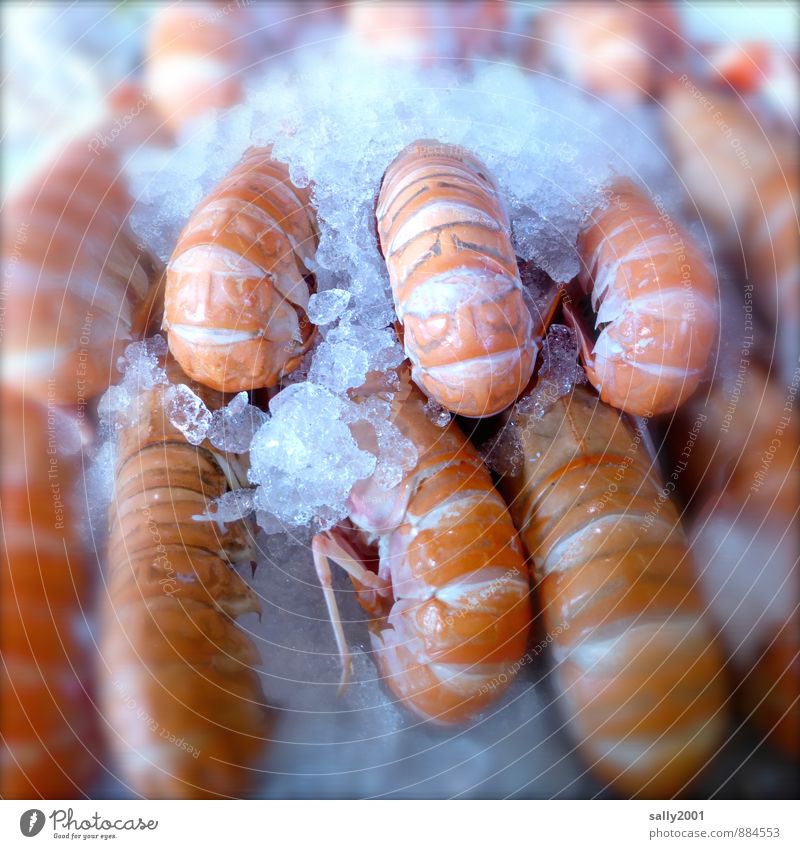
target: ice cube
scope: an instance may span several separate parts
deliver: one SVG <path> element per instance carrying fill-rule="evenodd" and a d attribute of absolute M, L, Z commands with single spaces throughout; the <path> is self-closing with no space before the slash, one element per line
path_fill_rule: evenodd
<path fill-rule="evenodd" d="M 425 416 L 438 427 L 445 428 L 450 423 L 452 416 L 450 412 L 445 408 L 430 398 L 424 406 Z"/>
<path fill-rule="evenodd" d="M 182 433 L 191 444 L 198 445 L 203 442 L 207 435 L 212 419 L 212 415 L 201 398 L 185 384 L 177 384 L 169 387 L 165 392 L 164 398 L 169 422 Z"/>
<path fill-rule="evenodd" d="M 255 490 L 248 488 L 240 488 L 227 492 L 209 502 L 205 513 L 192 516 L 195 521 L 211 521 L 216 522 L 222 532 L 227 523 L 238 521 L 250 515 L 255 508 Z"/>
<path fill-rule="evenodd" d="M 365 381 L 369 365 L 368 354 L 357 345 L 346 342 L 331 344 L 325 341 L 316 349 L 309 374 L 310 381 L 338 393 L 362 385 Z"/>
<path fill-rule="evenodd" d="M 155 386 L 168 383 L 168 379 L 165 371 L 161 366 L 160 359 L 165 352 L 164 347 L 166 343 L 163 337 L 156 336 L 146 340 L 134 342 L 127 346 L 123 357 L 118 358 L 117 368 L 123 375 L 122 383 L 132 394 L 151 389 Z"/>
<path fill-rule="evenodd" d="M 489 469 L 499 475 L 515 477 L 520 473 L 525 459 L 523 445 L 518 426 L 513 420 L 509 420 L 502 427 L 499 433 L 487 441 L 481 446 L 480 453 L 484 462 Z"/>
<path fill-rule="evenodd" d="M 521 412 L 532 414 L 535 420 L 540 419 L 553 403 L 570 393 L 575 385 L 586 382 L 585 373 L 577 361 L 578 353 L 578 345 L 576 333 L 572 328 L 554 323 L 548 330 L 542 349 L 542 361 L 534 387 L 528 395 L 519 402 L 517 409 Z"/>
<path fill-rule="evenodd" d="M 243 453 L 248 451 L 254 434 L 268 418 L 267 414 L 258 408 L 249 404 L 247 392 L 239 392 L 229 404 L 213 412 L 208 430 L 207 436 L 211 444 L 223 451 L 235 453 Z"/>
<path fill-rule="evenodd" d="M 111 385 L 101 397 L 98 403 L 97 410 L 101 423 L 106 424 L 114 430 L 122 426 L 122 417 L 129 407 L 131 402 L 131 395 L 125 385 Z"/>
<path fill-rule="evenodd" d="M 315 517 L 326 516 L 325 522 L 333 522 L 345 516 L 347 498 L 355 481 L 369 476 L 375 469 L 375 456 L 359 448 L 347 424 L 343 419 L 353 404 L 322 386 L 307 382 L 289 386 L 271 400 L 270 417 L 255 434 L 250 449 L 250 481 L 257 485 L 256 507 L 289 525 L 307 524 Z"/>
<path fill-rule="evenodd" d="M 309 320 L 315 325 L 323 325 L 331 323 L 340 317 L 346 308 L 351 298 L 350 292 L 340 289 L 333 289 L 313 294 L 309 299 L 308 314 Z"/>

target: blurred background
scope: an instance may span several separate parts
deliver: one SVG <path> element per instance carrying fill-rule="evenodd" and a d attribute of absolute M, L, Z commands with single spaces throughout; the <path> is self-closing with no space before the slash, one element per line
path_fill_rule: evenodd
<path fill-rule="evenodd" d="M 489 64 L 516 66 L 527 74 L 558 78 L 622 112 L 647 115 L 672 167 L 685 221 L 710 246 L 720 285 L 722 337 L 702 387 L 682 408 L 649 424 L 662 469 L 683 468 L 673 491 L 697 562 L 701 591 L 730 668 L 736 717 L 725 749 L 692 790 L 693 795 L 753 798 L 796 796 L 800 622 L 798 618 L 798 390 L 800 386 L 800 232 L 797 209 L 799 83 L 797 5 L 789 2 L 528 3 L 485 0 L 439 3 L 232 2 L 222 3 L 4 3 L 2 7 L 3 273 L 0 313 L 2 344 L 2 688 L 0 794 L 4 797 L 122 797 L 129 795 L 107 750 L 108 727 L 95 699 L 97 615 L 105 531 L 97 512 L 97 399 L 120 375 L 109 365 L 142 330 L 148 290 L 162 271 L 157 251 L 142 241 L 129 221 L 138 204 L 128 178 L 143 156 L 178 153 L 187 141 L 257 91 L 262 94 L 297 57 L 336 46 L 402 66 L 453 68 L 459 75 Z M 355 686 L 339 701 L 324 603 L 309 571 L 308 539 L 274 536 L 252 583 L 264 601 L 265 617 L 242 620 L 261 642 L 263 688 L 280 713 L 257 794 L 266 797 L 590 797 L 615 795 L 585 767 L 563 727 L 545 656 L 522 673 L 500 708 L 455 735 L 411 721 L 389 703 L 362 653 Z M 124 283 L 117 291 L 101 282 L 116 275 Z"/>

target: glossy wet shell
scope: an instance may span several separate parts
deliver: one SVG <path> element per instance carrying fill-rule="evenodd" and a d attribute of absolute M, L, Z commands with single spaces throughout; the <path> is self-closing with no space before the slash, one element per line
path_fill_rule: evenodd
<path fill-rule="evenodd" d="M 705 257 L 687 234 L 640 189 L 627 180 L 615 183 L 608 204 L 594 212 L 579 238 L 578 249 L 583 264 L 580 281 L 585 292 L 590 293 L 598 335 L 589 352 L 582 351 L 586 374 L 605 402 L 634 415 L 646 416 L 673 411 L 697 389 L 718 334 L 718 300 L 716 279 Z"/>
<path fill-rule="evenodd" d="M 180 237 L 167 269 L 164 328 L 168 330 L 170 350 L 188 375 L 208 387 L 227 392 L 274 385 L 295 368 L 313 340 L 314 330 L 306 315 L 310 293 L 308 265 L 315 253 L 318 240 L 315 219 L 307 191 L 293 186 L 286 166 L 272 159 L 267 149 L 250 149 L 240 162 L 196 208 Z"/>
<path fill-rule="evenodd" d="M 376 211 L 381 249 L 387 263 L 397 316 L 403 325 L 405 350 L 413 365 L 413 379 L 431 397 L 453 412 L 472 417 L 488 416 L 505 408 L 517 398 L 531 376 L 542 328 L 536 328 L 525 303 L 511 240 L 509 220 L 500 195 L 482 162 L 461 148 L 423 140 L 404 150 L 387 169 L 380 191 Z"/>
<path fill-rule="evenodd" d="M 546 632 L 552 636 L 556 678 L 570 731 L 588 766 L 623 795 L 660 798 L 681 793 L 719 748 L 726 725 L 726 694 L 721 661 L 693 589 L 694 577 L 676 512 L 669 499 L 658 499 L 663 490 L 638 436 L 587 388 L 575 387 L 573 394 L 554 403 L 539 422 L 523 412 L 514 415 L 526 462 L 519 476 L 505 478 L 502 487 L 512 516 L 532 560 Z"/>
<path fill-rule="evenodd" d="M 398 508 L 387 526 L 371 525 L 363 514 L 356 524 L 379 537 L 380 576 L 392 582 L 392 601 L 371 626 L 375 658 L 387 686 L 403 705 L 422 717 L 442 724 L 465 723 L 498 699 L 514 676 L 525 650 L 531 617 L 528 580 L 520 544 L 505 506 L 476 451 L 453 424 L 443 431 L 426 419 L 423 396 L 416 390 L 398 407 L 394 423 L 416 445 L 420 458 L 416 467 L 392 493 L 383 496 Z M 370 493 L 366 485 L 357 490 L 368 505 Z"/>
<path fill-rule="evenodd" d="M 193 516 L 206 513 L 208 501 L 226 491 L 226 480 L 217 458 L 207 448 L 191 446 L 165 417 L 162 385 L 138 396 L 136 420 L 120 433 L 116 472 L 116 493 L 110 512 L 111 533 L 108 549 L 107 599 L 103 613 L 103 705 L 111 728 L 109 736 L 124 781 L 137 793 L 152 798 L 239 797 L 257 781 L 257 767 L 266 745 L 271 723 L 255 667 L 260 660 L 253 641 L 233 622 L 239 614 L 261 610 L 256 596 L 225 558 L 235 558 L 247 544 L 243 523 L 230 523 L 223 532 L 214 522 L 193 520 Z M 180 383 L 181 376 L 175 369 L 170 378 Z"/>

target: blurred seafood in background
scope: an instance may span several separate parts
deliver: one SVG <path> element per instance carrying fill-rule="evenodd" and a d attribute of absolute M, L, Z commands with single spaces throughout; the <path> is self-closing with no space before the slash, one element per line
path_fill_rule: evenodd
<path fill-rule="evenodd" d="M 324 37 L 335 23 L 338 7 L 322 3 L 304 2 L 217 2 L 166 4 L 156 7 L 146 43 L 144 83 L 165 123 L 176 133 L 195 120 L 214 111 L 230 108 L 243 100 L 248 79 L 263 71 L 269 62 L 298 47 L 303 38 Z"/>
<path fill-rule="evenodd" d="M 228 108 L 240 102 L 242 95 L 242 73 L 259 59 L 260 46 L 253 34 L 255 21 L 249 6 L 200 3 L 183 5 L 164 5 L 157 10 L 149 33 L 145 63 L 145 84 L 164 120 L 174 131 L 180 130 L 185 123 L 211 110 Z"/>
<path fill-rule="evenodd" d="M 115 375 L 113 365 L 125 346 L 144 331 L 152 296 L 157 292 L 164 268 L 136 238 L 126 221 L 133 205 L 118 150 L 98 141 L 103 132 L 102 126 L 94 135 L 81 137 L 68 144 L 57 158 L 40 169 L 4 205 L 3 245 L 7 320 L 2 366 L 3 382 L 16 385 L 21 391 L 43 400 L 51 396 L 62 404 L 84 404 L 106 388 Z"/>
<path fill-rule="evenodd" d="M 668 2 L 571 2 L 547 4 L 532 23 L 528 48 L 521 57 L 523 64 L 536 72 L 551 74 L 599 97 L 617 102 L 621 106 L 659 96 L 672 64 L 681 60 L 686 46 L 681 31 L 681 17 L 676 4 Z"/>
<path fill-rule="evenodd" d="M 799 88 L 797 16 L 790 3 L 643 2 L 221 2 L 4 5 L 2 375 L 0 796 L 40 798 L 160 796 L 407 797 L 782 796 L 796 794 L 800 689 L 800 421 L 800 216 L 797 209 Z M 427 366 L 465 340 L 464 371 L 484 352 L 506 351 L 509 337 L 520 350 L 514 380 L 484 380 L 470 406 L 404 382 L 412 363 Z M 418 139 L 435 139 L 469 165 L 472 189 L 452 161 L 408 178 L 391 198 L 398 156 Z M 508 516 L 470 440 L 483 452 L 531 556 L 530 596 Z M 502 303 L 482 286 L 500 267 L 513 297 Z M 255 151 L 268 151 L 270 180 L 254 182 L 249 167 Z M 431 297 L 443 268 L 461 288 Z M 465 326 L 471 297 L 491 319 Z M 401 269 L 394 243 L 416 251 Z M 340 693 L 343 659 L 351 683 Z"/>
<path fill-rule="evenodd" d="M 244 613 L 261 611 L 258 598 L 233 567 L 238 562 L 250 562 L 253 555 L 248 529 L 242 521 L 218 528 L 206 515 L 210 501 L 226 492 L 237 457 L 189 440 L 173 422 L 176 384 L 191 392 L 175 362 L 169 356 L 165 364 L 172 382 L 156 366 L 153 385 L 143 384 L 124 412 L 113 415 L 118 428 L 114 498 L 110 509 L 106 591 L 100 640 L 102 703 L 121 777 L 136 792 L 150 798 L 238 797 L 258 782 L 257 768 L 268 736 L 270 717 L 254 666 L 260 661 L 256 645 L 233 621 Z M 195 385 L 209 404 L 219 407 L 222 397 Z"/>
<path fill-rule="evenodd" d="M 374 2 L 370 0 L 357 0 L 347 5 L 347 23 L 360 48 L 371 53 L 382 60 L 403 61 L 428 65 L 465 62 L 480 58 L 501 58 L 503 34 L 508 27 L 509 5 L 501 0 L 463 0 L 459 2 L 442 2 L 438 0 L 428 3 L 402 1 Z"/>
<path fill-rule="evenodd" d="M 0 444 L 0 524 L 4 538 L 0 555 L 0 739 L 0 797 L 20 799 L 76 798 L 88 791 L 91 780 L 101 771 L 101 715 L 95 704 L 91 624 L 96 585 L 90 548 L 85 544 L 85 517 L 81 517 L 80 471 L 82 442 L 90 436 L 85 422 L 55 406 L 52 399 L 27 400 L 12 388 L 2 387 L 2 440 Z"/>
<path fill-rule="evenodd" d="M 538 412 L 525 396 L 512 411 L 500 443 L 500 451 L 522 451 L 521 468 L 504 477 L 502 487 L 516 525 L 530 555 L 546 633 L 559 635 L 553 640 L 556 685 L 562 693 L 570 733 L 594 772 L 626 795 L 660 798 L 674 796 L 696 779 L 722 744 L 727 728 L 727 689 L 719 653 L 695 591 L 683 533 L 672 503 L 667 502 L 657 516 L 650 518 L 661 486 L 642 438 L 588 388 L 566 384 L 551 394 Z"/>

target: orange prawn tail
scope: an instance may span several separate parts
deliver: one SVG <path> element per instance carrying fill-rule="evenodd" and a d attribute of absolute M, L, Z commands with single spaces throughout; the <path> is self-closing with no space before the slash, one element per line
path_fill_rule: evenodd
<path fill-rule="evenodd" d="M 421 140 L 405 149 L 388 168 L 381 187 L 376 211 L 381 249 L 386 260 L 398 317 L 403 324 L 405 351 L 413 363 L 413 378 L 436 402 L 461 415 L 476 417 L 490 415 L 507 407 L 518 397 L 532 374 L 542 328 L 536 328 L 525 302 L 510 236 L 509 218 L 497 189 L 483 164 L 473 155 L 456 146 Z"/>
<path fill-rule="evenodd" d="M 233 170 L 195 210 L 180 237 L 167 269 L 164 328 L 168 329 L 170 350 L 188 375 L 205 385 L 224 392 L 275 386 L 281 377 L 293 370 L 312 343 L 315 329 L 306 315 L 311 288 L 308 268 L 319 241 L 308 191 L 292 185 L 287 166 L 272 159 L 268 149 L 251 148 Z"/>
<path fill-rule="evenodd" d="M 69 499 L 79 471 L 72 460 L 49 452 L 48 410 L 4 387 L 2 395 L 2 476 L 0 480 L 0 518 L 4 539 L 0 561 L 0 703 L 0 797 L 7 799 L 67 799 L 82 796 L 97 771 L 99 752 L 98 718 L 94 708 L 86 616 L 91 605 L 89 575 L 76 516 L 70 510 Z"/>
<path fill-rule="evenodd" d="M 477 452 L 452 423 L 444 432 L 425 417 L 423 396 L 415 389 L 398 411 L 394 424 L 416 445 L 420 462 L 401 485 L 411 493 L 401 522 L 388 535 L 382 550 L 380 574 L 391 581 L 393 601 L 382 618 L 372 622 L 372 643 L 378 665 L 388 687 L 403 704 L 421 717 L 443 724 L 465 723 L 498 698 L 522 664 L 531 620 L 529 585 L 521 546 L 507 510 Z"/>
<path fill-rule="evenodd" d="M 626 795 L 660 798 L 680 794 L 719 748 L 726 724 L 723 664 L 702 615 L 702 608 L 693 591 L 694 579 L 678 517 L 671 503 L 660 498 L 662 489 L 641 446 L 643 437 L 629 428 L 615 411 L 599 401 L 589 389 L 577 386 L 572 395 L 556 401 L 537 422 L 526 413 L 515 413 L 525 459 L 521 474 L 502 482 L 513 519 L 533 560 L 547 635 L 552 638 L 557 680 L 573 736 L 596 773 Z"/>
<path fill-rule="evenodd" d="M 581 337 L 582 358 L 587 375 L 604 402 L 634 415 L 648 416 L 673 411 L 696 390 L 718 334 L 718 301 L 716 279 L 699 249 L 641 190 L 628 181 L 616 182 L 609 204 L 595 211 L 579 238 L 578 249 L 584 266 L 579 281 L 590 297 L 596 314 L 597 338 L 592 344 L 568 308 L 566 315 Z"/>
<path fill-rule="evenodd" d="M 103 703 L 111 730 L 110 737 L 124 780 L 143 796 L 161 798 L 238 797 L 253 786 L 271 724 L 258 676 L 252 667 L 260 661 L 256 646 L 232 620 L 242 613 L 261 611 L 257 597 L 230 564 L 248 553 L 243 523 L 230 523 L 222 532 L 214 523 L 193 518 L 207 512 L 207 501 L 226 492 L 226 479 L 217 457 L 203 446 L 194 447 L 167 421 L 162 385 L 139 395 L 137 420 L 120 433 L 116 471 L 116 492 L 110 515 L 111 531 L 108 552 L 107 602 L 103 616 L 102 654 L 104 662 Z"/>

